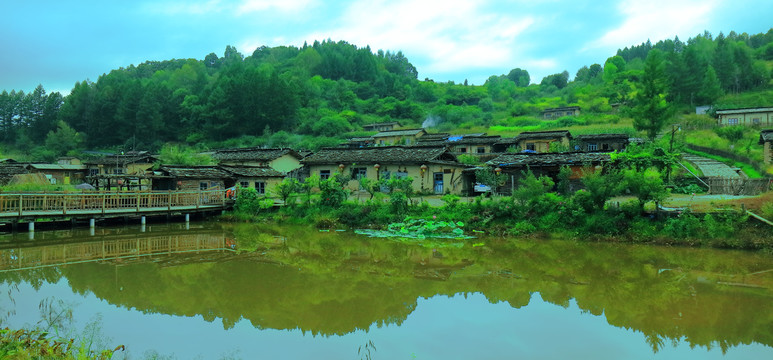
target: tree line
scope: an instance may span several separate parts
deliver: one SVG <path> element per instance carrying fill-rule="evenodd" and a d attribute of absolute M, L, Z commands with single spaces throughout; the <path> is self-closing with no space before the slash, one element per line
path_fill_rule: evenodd
<path fill-rule="evenodd" d="M 340 41 L 319 41 L 301 46 L 260 47 L 247 57 L 228 45 L 222 57 L 212 52 L 202 60 L 190 59 L 151 61 L 118 69 L 99 77 L 96 82 L 84 81 L 76 83 L 66 98 L 58 93 L 47 94 L 41 85 L 30 93 L 12 90 L 0 93 L 0 141 L 9 148 L 28 149 L 43 157 L 58 155 L 79 143 L 87 149 L 156 150 L 170 142 L 216 146 L 261 145 L 315 148 L 338 143 L 342 137 L 360 135 L 363 124 L 398 120 L 406 126 L 432 125 L 439 131 L 496 125 L 511 126 L 534 124 L 541 109 L 578 104 L 588 114 L 611 114 L 613 105 L 636 106 L 641 93 L 654 92 L 668 103 L 684 109 L 690 106 L 714 103 L 724 95 L 769 88 L 771 76 L 769 65 L 773 58 L 773 29 L 764 34 L 701 34 L 682 43 L 678 38 L 621 49 L 603 63 L 580 67 L 572 79 L 568 71 L 549 75 L 536 84 L 525 69 L 515 68 L 507 74 L 491 76 L 480 86 L 417 79 L 419 73 L 402 52 L 377 51 Z M 647 80 L 658 87 L 644 90 Z M 578 120 L 566 119 L 562 127 Z"/>

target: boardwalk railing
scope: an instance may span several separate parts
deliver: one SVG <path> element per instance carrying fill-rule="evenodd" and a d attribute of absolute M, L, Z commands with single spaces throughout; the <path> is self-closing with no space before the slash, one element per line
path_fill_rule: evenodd
<path fill-rule="evenodd" d="M 211 190 L 207 191 L 136 192 L 86 193 L 16 193 L 0 194 L 0 217 L 15 217 L 57 215 L 93 215 L 115 213 L 137 213 L 158 211 L 223 207 L 225 203 L 225 193 L 220 190 Z"/>

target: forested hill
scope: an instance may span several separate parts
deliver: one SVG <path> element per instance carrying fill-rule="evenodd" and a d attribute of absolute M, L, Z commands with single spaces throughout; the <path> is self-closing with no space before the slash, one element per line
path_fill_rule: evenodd
<path fill-rule="evenodd" d="M 729 104 L 726 96 L 750 91 L 766 93 L 770 89 L 773 58 L 773 29 L 764 34 L 701 34 L 682 42 L 677 38 L 652 44 L 648 42 L 620 50 L 602 64 L 593 64 L 579 69 L 571 80 L 568 71 L 547 76 L 535 84 L 525 69 L 516 68 L 505 75 L 493 75 L 481 86 L 418 80 L 417 70 L 402 53 L 375 51 L 343 42 L 323 41 L 301 47 L 260 47 L 247 57 L 228 45 L 222 57 L 212 53 L 201 60 L 191 59 L 147 62 L 111 71 L 94 82 L 78 82 L 66 98 L 56 93 L 47 94 L 41 86 L 29 93 L 14 91 L 0 93 L 0 139 L 7 147 L 34 150 L 38 156 L 51 157 L 77 148 L 86 149 L 157 150 L 163 143 L 174 142 L 212 146 L 267 145 L 313 148 L 337 144 L 343 136 L 359 134 L 363 124 L 399 120 L 403 126 L 433 125 L 439 132 L 533 123 L 543 108 L 577 105 L 600 121 L 613 121 L 621 116 L 611 112 L 613 103 L 625 105 L 634 97 L 643 76 L 647 57 L 656 62 L 668 101 L 686 112 L 695 105 L 722 103 L 726 106 L 771 105 L 771 95 L 753 99 L 754 104 Z"/>

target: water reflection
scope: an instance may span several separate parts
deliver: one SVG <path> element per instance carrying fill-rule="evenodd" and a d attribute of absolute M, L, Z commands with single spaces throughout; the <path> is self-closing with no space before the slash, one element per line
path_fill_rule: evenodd
<path fill-rule="evenodd" d="M 515 309 L 540 306 L 542 302 L 604 318 L 609 325 L 642 333 L 649 348 L 656 353 L 680 343 L 723 351 L 746 344 L 773 345 L 773 259 L 769 255 L 744 252 L 540 240 L 506 241 L 499 239 L 475 239 L 486 246 L 454 248 L 427 248 L 339 232 L 323 233 L 313 229 L 246 225 L 199 225 L 193 224 L 171 228 L 123 229 L 103 232 L 87 243 L 78 242 L 87 237 L 80 233 L 62 233 L 41 239 L 42 231 L 35 236 L 44 246 L 12 241 L 1 243 L 0 270 L 0 279 L 7 285 L 27 282 L 37 289 L 65 278 L 74 292 L 84 295 L 91 294 L 121 308 L 138 310 L 143 313 L 195 317 L 222 324 L 223 329 L 232 330 L 245 320 L 258 329 L 296 330 L 327 337 L 402 326 L 426 299 L 484 296 L 485 301 Z M 494 321 L 490 309 L 465 310 L 483 322 L 471 330 L 482 333 Z M 432 319 L 441 327 L 456 326 L 450 319 Z"/>

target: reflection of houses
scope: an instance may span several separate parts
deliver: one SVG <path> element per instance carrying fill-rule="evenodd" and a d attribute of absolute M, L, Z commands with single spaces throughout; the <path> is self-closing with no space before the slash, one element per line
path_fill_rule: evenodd
<path fill-rule="evenodd" d="M 510 190 L 515 187 L 523 171 L 530 170 L 537 176 L 545 175 L 550 177 L 555 181 L 560 170 L 563 166 L 567 166 L 573 171 L 570 179 L 577 180 L 582 176 L 582 172 L 585 167 L 593 167 L 610 163 L 611 157 L 609 153 L 589 152 L 573 152 L 571 153 L 533 153 L 503 154 L 487 162 L 487 165 L 501 169 L 501 173 L 509 175 L 507 182 L 502 189 Z"/>
<path fill-rule="evenodd" d="M 763 155 L 764 163 L 769 164 L 773 163 L 773 149 L 771 149 L 773 141 L 773 129 L 768 129 L 766 130 L 762 130 L 760 134 L 759 144 L 763 145 L 763 149 L 764 151 Z"/>
<path fill-rule="evenodd" d="M 368 131 L 377 131 L 381 132 L 386 131 L 391 131 L 395 129 L 395 127 L 400 126 L 400 122 L 381 122 L 383 123 L 379 123 L 367 124 L 363 125 L 363 130 Z"/>
<path fill-rule="evenodd" d="M 575 150 L 580 151 L 592 152 L 595 151 L 623 151 L 627 146 L 629 142 L 629 138 L 627 134 L 591 134 L 587 135 L 577 135 L 575 138 Z"/>
<path fill-rule="evenodd" d="M 402 145 L 410 145 L 418 143 L 419 138 L 427 134 L 425 130 L 423 129 L 409 129 L 386 131 L 380 132 L 372 136 L 374 145 L 377 146 Z"/>
<path fill-rule="evenodd" d="M 273 189 L 277 184 L 281 183 L 285 176 L 285 174 L 274 169 L 267 167 L 232 166 L 221 166 L 221 168 L 231 174 L 232 181 L 237 185 L 243 188 L 254 188 L 259 194 L 265 194 L 267 190 Z M 225 185 L 231 186 L 230 182 Z"/>
<path fill-rule="evenodd" d="M 716 111 L 717 117 L 718 115 L 717 125 L 724 126 L 740 125 L 751 126 L 769 126 L 773 125 L 773 107 L 767 107 L 763 108 L 749 108 L 726 110 L 720 110 Z"/>
<path fill-rule="evenodd" d="M 570 106 L 568 107 L 549 108 L 542 111 L 541 115 L 543 119 L 553 119 L 562 117 L 567 116 L 576 116 L 580 114 L 580 106 Z"/>
<path fill-rule="evenodd" d="M 548 152 L 566 151 L 570 149 L 570 143 L 572 136 L 568 130 L 556 130 L 554 131 L 523 132 L 514 138 L 502 139 L 493 146 L 494 151 L 501 153 L 515 150 L 515 152 L 528 151 L 541 153 Z"/>
<path fill-rule="evenodd" d="M 309 169 L 311 175 L 317 175 L 322 179 L 326 179 L 336 173 L 341 173 L 352 179 L 349 184 L 349 189 L 358 189 L 359 185 L 356 179 L 360 177 L 366 177 L 375 181 L 383 178 L 398 177 L 411 177 L 413 181 L 413 188 L 417 191 L 432 192 L 441 194 L 448 192 L 459 194 L 462 189 L 461 173 L 464 166 L 456 161 L 456 157 L 444 147 L 422 147 L 386 146 L 356 149 L 346 148 L 331 148 L 323 149 L 307 157 L 302 161 Z"/>
<path fill-rule="evenodd" d="M 226 181 L 232 177 L 230 173 L 217 166 L 194 166 L 172 165 L 164 165 L 154 172 L 152 179 L 152 190 L 205 190 L 226 189 Z"/>
<path fill-rule="evenodd" d="M 220 165 L 239 166 L 245 165 L 250 166 L 269 167 L 281 172 L 289 172 L 301 167 L 300 160 L 303 157 L 297 152 L 288 148 L 277 148 L 267 149 L 255 147 L 249 148 L 223 149 L 215 152 L 213 157 Z"/>

